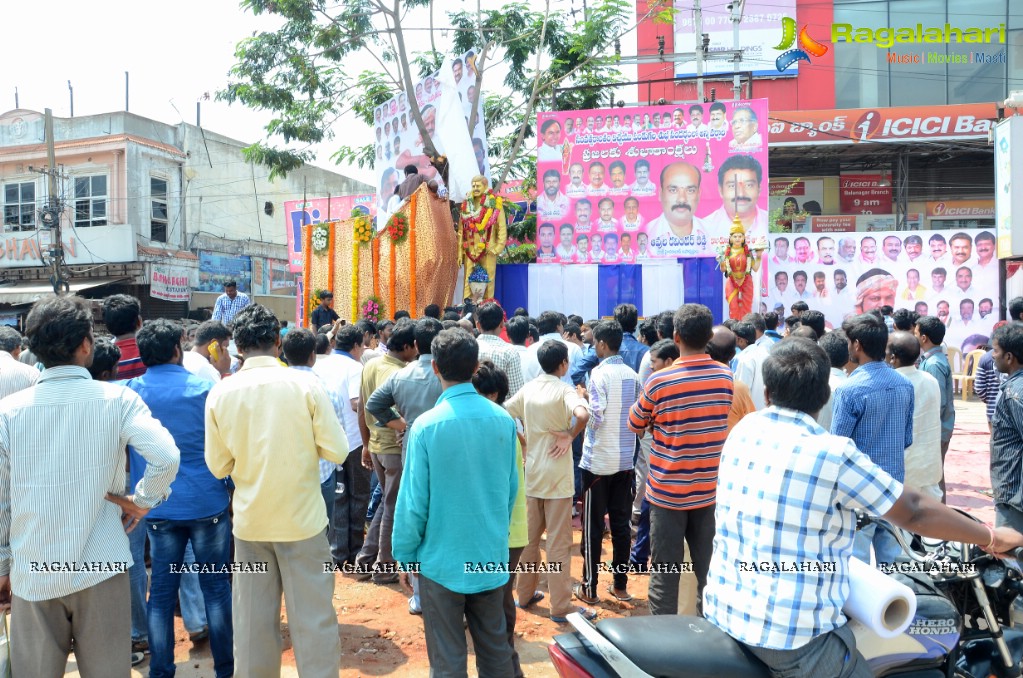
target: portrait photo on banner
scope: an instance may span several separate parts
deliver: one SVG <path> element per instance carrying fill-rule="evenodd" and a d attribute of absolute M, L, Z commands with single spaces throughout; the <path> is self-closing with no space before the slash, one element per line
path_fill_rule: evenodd
<path fill-rule="evenodd" d="M 712 257 L 726 244 L 734 216 L 738 214 L 746 230 L 748 245 L 766 242 L 768 231 L 768 196 L 767 99 L 539 113 L 537 127 L 537 263 L 635 263 L 649 258 Z"/>
<path fill-rule="evenodd" d="M 922 315 L 938 316 L 947 327 L 945 344 L 966 352 L 989 342 L 999 307 L 998 260 L 995 254 L 995 234 L 990 228 L 934 231 L 901 231 L 788 234 L 771 234 L 771 252 L 766 259 L 768 270 L 767 306 L 784 317 L 790 314 L 792 304 L 802 299 L 812 309 L 822 311 L 829 327 L 838 328 L 846 317 L 886 306 L 913 310 Z"/>
<path fill-rule="evenodd" d="M 436 180 L 443 186 L 442 181 L 424 152 L 424 143 L 413 118 L 406 93 L 402 91 L 373 110 L 374 158 L 379 211 L 386 211 L 388 203 L 403 179 L 405 166 L 414 165 L 427 180 Z M 415 85 L 414 92 L 426 128 L 432 137 L 440 126 L 461 125 L 463 129 L 469 128 L 471 100 L 476 96 L 476 50 L 470 50 L 448 62 L 457 91 L 460 105 L 452 109 L 441 107 L 442 89 L 439 72 L 432 73 Z M 488 147 L 483 115 L 483 98 L 481 94 L 478 107 L 476 124 L 470 132 L 473 150 L 479 173 L 490 178 Z M 456 114 L 443 119 L 441 111 L 455 110 Z"/>

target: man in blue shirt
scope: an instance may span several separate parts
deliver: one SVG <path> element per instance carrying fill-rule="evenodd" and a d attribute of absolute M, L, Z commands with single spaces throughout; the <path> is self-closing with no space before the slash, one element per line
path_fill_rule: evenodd
<path fill-rule="evenodd" d="M 478 366 L 478 346 L 472 336 L 459 328 L 440 332 L 432 343 L 433 368 L 444 389 L 435 407 L 416 419 L 408 434 L 406 463 L 398 497 L 392 539 L 393 556 L 404 565 L 419 564 L 420 584 L 427 648 L 432 674 L 448 676 L 466 675 L 467 651 L 463 618 L 467 618 L 474 645 L 478 674 L 500 678 L 513 676 L 512 651 L 507 639 L 502 590 L 508 579 L 508 544 L 511 515 L 518 488 L 515 423 L 505 410 L 477 393 L 470 381 Z"/>
<path fill-rule="evenodd" d="M 626 365 L 638 374 L 644 356 L 649 350 L 649 346 L 643 344 L 635 336 L 638 320 L 638 308 L 632 304 L 619 304 L 614 310 L 614 318 L 621 325 L 623 332 L 623 340 L 618 354 Z M 577 386 L 581 385 L 585 386 L 589 373 L 598 364 L 599 359 L 594 348 L 590 346 L 573 365 L 571 373 L 572 383 Z"/>
<path fill-rule="evenodd" d="M 858 448 L 895 480 L 902 484 L 905 474 L 905 449 L 912 444 L 914 393 L 912 383 L 885 362 L 888 334 L 884 321 L 874 314 L 866 313 L 848 319 L 841 325 L 849 344 L 849 359 L 858 366 L 844 383 L 837 387 L 833 397 L 832 434 L 851 438 Z M 872 524 L 857 532 L 854 543 L 853 556 L 870 563 L 870 547 L 873 543 L 877 563 L 892 563 L 901 552 L 901 547 L 889 532 Z"/>
<path fill-rule="evenodd" d="M 227 510 L 229 499 L 226 484 L 212 475 L 205 462 L 205 404 L 213 383 L 191 375 L 182 365 L 181 327 L 171 321 L 160 319 L 144 325 L 136 335 L 141 358 L 147 369 L 146 374 L 127 381 L 126 386 L 138 393 L 157 419 L 169 430 L 181 453 L 181 463 L 168 500 L 147 513 L 146 522 L 152 558 L 148 617 L 149 643 L 151 652 L 150 677 L 159 678 L 174 676 L 174 616 L 186 546 L 190 540 L 198 566 L 221 571 L 201 572 L 199 580 L 203 595 L 216 677 L 227 678 L 234 673 L 232 612 L 230 578 L 225 566 L 230 562 L 231 521 Z M 133 484 L 145 473 L 146 460 L 132 449 L 130 463 Z"/>

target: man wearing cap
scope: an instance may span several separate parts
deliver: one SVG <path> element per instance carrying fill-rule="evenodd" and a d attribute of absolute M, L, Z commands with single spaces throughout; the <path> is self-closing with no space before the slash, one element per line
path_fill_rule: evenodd
<path fill-rule="evenodd" d="M 249 296 L 237 290 L 237 281 L 230 279 L 224 283 L 224 293 L 217 298 L 211 320 L 217 320 L 227 325 L 231 323 L 236 314 L 251 303 Z"/>
<path fill-rule="evenodd" d="M 885 305 L 894 306 L 898 284 L 897 279 L 887 271 L 877 268 L 873 268 L 861 275 L 857 282 L 855 312 L 858 314 L 867 312 Z"/>

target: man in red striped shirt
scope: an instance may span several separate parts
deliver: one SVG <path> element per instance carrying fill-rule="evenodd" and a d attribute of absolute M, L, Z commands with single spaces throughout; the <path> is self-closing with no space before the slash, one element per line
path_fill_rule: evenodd
<path fill-rule="evenodd" d="M 710 310 L 701 304 L 684 304 L 674 315 L 674 341 L 680 348 L 680 358 L 670 367 L 654 374 L 645 384 L 639 399 L 630 410 L 629 427 L 638 434 L 651 427 L 653 439 L 646 495 L 650 508 L 652 565 L 649 589 L 650 614 L 676 614 L 680 576 L 684 569 L 684 542 L 688 543 L 697 581 L 697 610 L 702 611 L 702 594 L 713 549 L 715 497 L 720 453 L 727 435 L 727 420 L 733 396 L 733 380 L 731 370 L 710 358 L 706 351 L 714 323 Z"/>

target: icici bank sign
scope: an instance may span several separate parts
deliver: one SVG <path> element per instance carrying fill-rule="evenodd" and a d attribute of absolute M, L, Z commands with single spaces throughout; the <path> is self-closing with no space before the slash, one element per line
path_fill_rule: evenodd
<path fill-rule="evenodd" d="M 769 145 L 834 144 L 889 142 L 916 139 L 969 139 L 986 138 L 994 123 L 995 112 L 993 104 L 964 104 L 960 105 L 874 109 L 845 109 L 825 111 L 772 112 L 769 130 Z"/>

